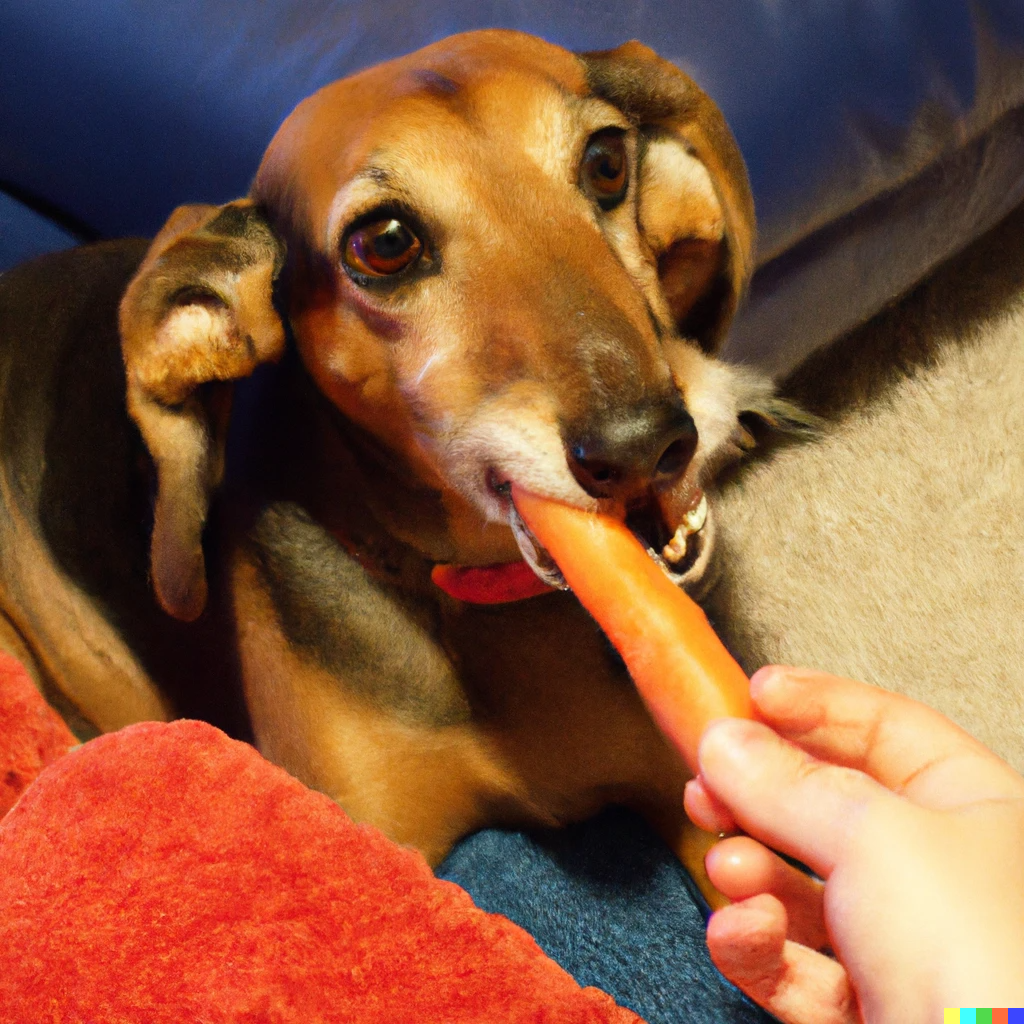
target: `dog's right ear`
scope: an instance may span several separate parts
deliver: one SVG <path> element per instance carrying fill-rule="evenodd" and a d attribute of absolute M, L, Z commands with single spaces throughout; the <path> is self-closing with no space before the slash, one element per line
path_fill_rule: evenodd
<path fill-rule="evenodd" d="M 579 54 L 593 92 L 618 107 L 637 128 L 641 139 L 637 222 L 656 259 L 663 292 L 682 334 L 697 341 L 710 354 L 717 350 L 749 280 L 754 258 L 755 226 L 753 200 L 743 158 L 720 110 L 689 76 L 641 43 L 632 40 L 612 50 Z"/>
<path fill-rule="evenodd" d="M 260 363 L 277 360 L 285 349 L 285 328 L 273 302 L 273 285 L 284 263 L 284 247 L 267 224 L 260 209 L 247 199 L 222 206 L 181 206 L 175 211 L 153 242 L 121 302 L 119 316 L 122 351 L 126 370 L 128 411 L 138 427 L 156 467 L 157 487 L 150 555 L 152 583 L 159 603 L 171 615 L 189 622 L 198 617 L 206 605 L 207 585 L 201 538 L 211 495 L 222 479 L 231 382 L 251 374 Z"/>

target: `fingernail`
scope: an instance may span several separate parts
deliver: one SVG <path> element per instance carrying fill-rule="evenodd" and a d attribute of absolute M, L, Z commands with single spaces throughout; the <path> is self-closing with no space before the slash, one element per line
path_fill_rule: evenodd
<path fill-rule="evenodd" d="M 704 732 L 698 751 L 698 761 L 703 773 L 706 760 L 709 765 L 713 763 L 721 766 L 723 761 L 732 767 L 743 768 L 755 754 L 751 748 L 763 741 L 765 727 L 755 722 L 741 719 L 721 719 L 711 723 Z"/>
<path fill-rule="evenodd" d="M 775 665 L 768 665 L 757 670 L 750 679 L 750 693 L 755 704 L 760 705 L 780 700 L 789 701 L 800 686 L 798 670 L 789 666 Z"/>

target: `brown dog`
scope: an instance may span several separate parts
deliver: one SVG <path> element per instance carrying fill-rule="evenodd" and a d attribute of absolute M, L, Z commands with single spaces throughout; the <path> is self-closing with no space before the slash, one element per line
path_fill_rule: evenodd
<path fill-rule="evenodd" d="M 7 342 L 2 369 L 4 469 L 0 525 L 7 641 L 85 719 L 102 729 L 194 708 L 194 690 L 226 692 L 239 680 L 260 750 L 301 779 L 436 863 L 460 836 L 489 822 L 559 824 L 615 801 L 641 809 L 682 850 L 684 765 L 652 724 L 613 652 L 569 593 L 492 605 L 452 598 L 431 581 L 435 565 L 479 567 L 486 599 L 523 585 L 522 558 L 546 571 L 509 503 L 510 482 L 578 506 L 614 508 L 659 553 L 685 520 L 698 527 L 704 481 L 750 441 L 738 417 L 785 415 L 764 381 L 711 358 L 748 278 L 754 234 L 752 203 L 741 158 L 717 108 L 685 75 L 640 44 L 579 56 L 521 34 L 494 31 L 462 35 L 329 86 L 298 106 L 269 146 L 249 198 L 227 206 L 179 208 L 148 250 L 119 304 L 126 381 L 91 387 L 78 412 L 109 424 L 105 443 L 62 411 L 86 317 L 102 315 L 140 259 L 140 250 L 101 246 L 86 289 L 77 255 L 27 301 L 28 275 L 4 282 L 5 298 L 39 357 Z M 687 541 L 685 529 L 665 553 L 681 585 L 698 588 L 712 549 L 711 519 Z M 105 397 L 122 385 L 144 450 Z M 148 533 L 151 582 L 163 614 L 144 598 L 141 544 Z M 104 518 L 84 511 L 90 486 L 117 509 Z M 155 491 L 151 529 L 143 511 L 148 452 Z M 65 310 L 56 327 L 42 308 Z"/>

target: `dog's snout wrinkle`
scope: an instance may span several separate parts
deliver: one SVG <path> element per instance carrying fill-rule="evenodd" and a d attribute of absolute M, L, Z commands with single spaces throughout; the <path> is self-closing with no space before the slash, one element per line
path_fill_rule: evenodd
<path fill-rule="evenodd" d="M 626 498 L 652 487 L 665 487 L 680 479 L 689 465 L 697 446 L 697 432 L 692 418 L 680 402 L 666 401 L 608 414 L 568 434 L 566 438 L 567 461 L 575 479 L 589 495 L 600 498 Z"/>

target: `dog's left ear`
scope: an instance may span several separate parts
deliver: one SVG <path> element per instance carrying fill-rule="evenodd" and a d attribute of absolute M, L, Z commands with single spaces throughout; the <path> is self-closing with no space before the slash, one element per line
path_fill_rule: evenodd
<path fill-rule="evenodd" d="M 662 287 L 681 334 L 697 340 L 705 351 L 714 352 L 725 333 L 752 272 L 755 226 L 753 201 L 741 153 L 717 106 L 688 76 L 641 43 L 632 40 L 613 50 L 580 54 L 592 92 L 619 108 L 640 132 L 638 203 L 640 228 L 657 261 Z"/>

